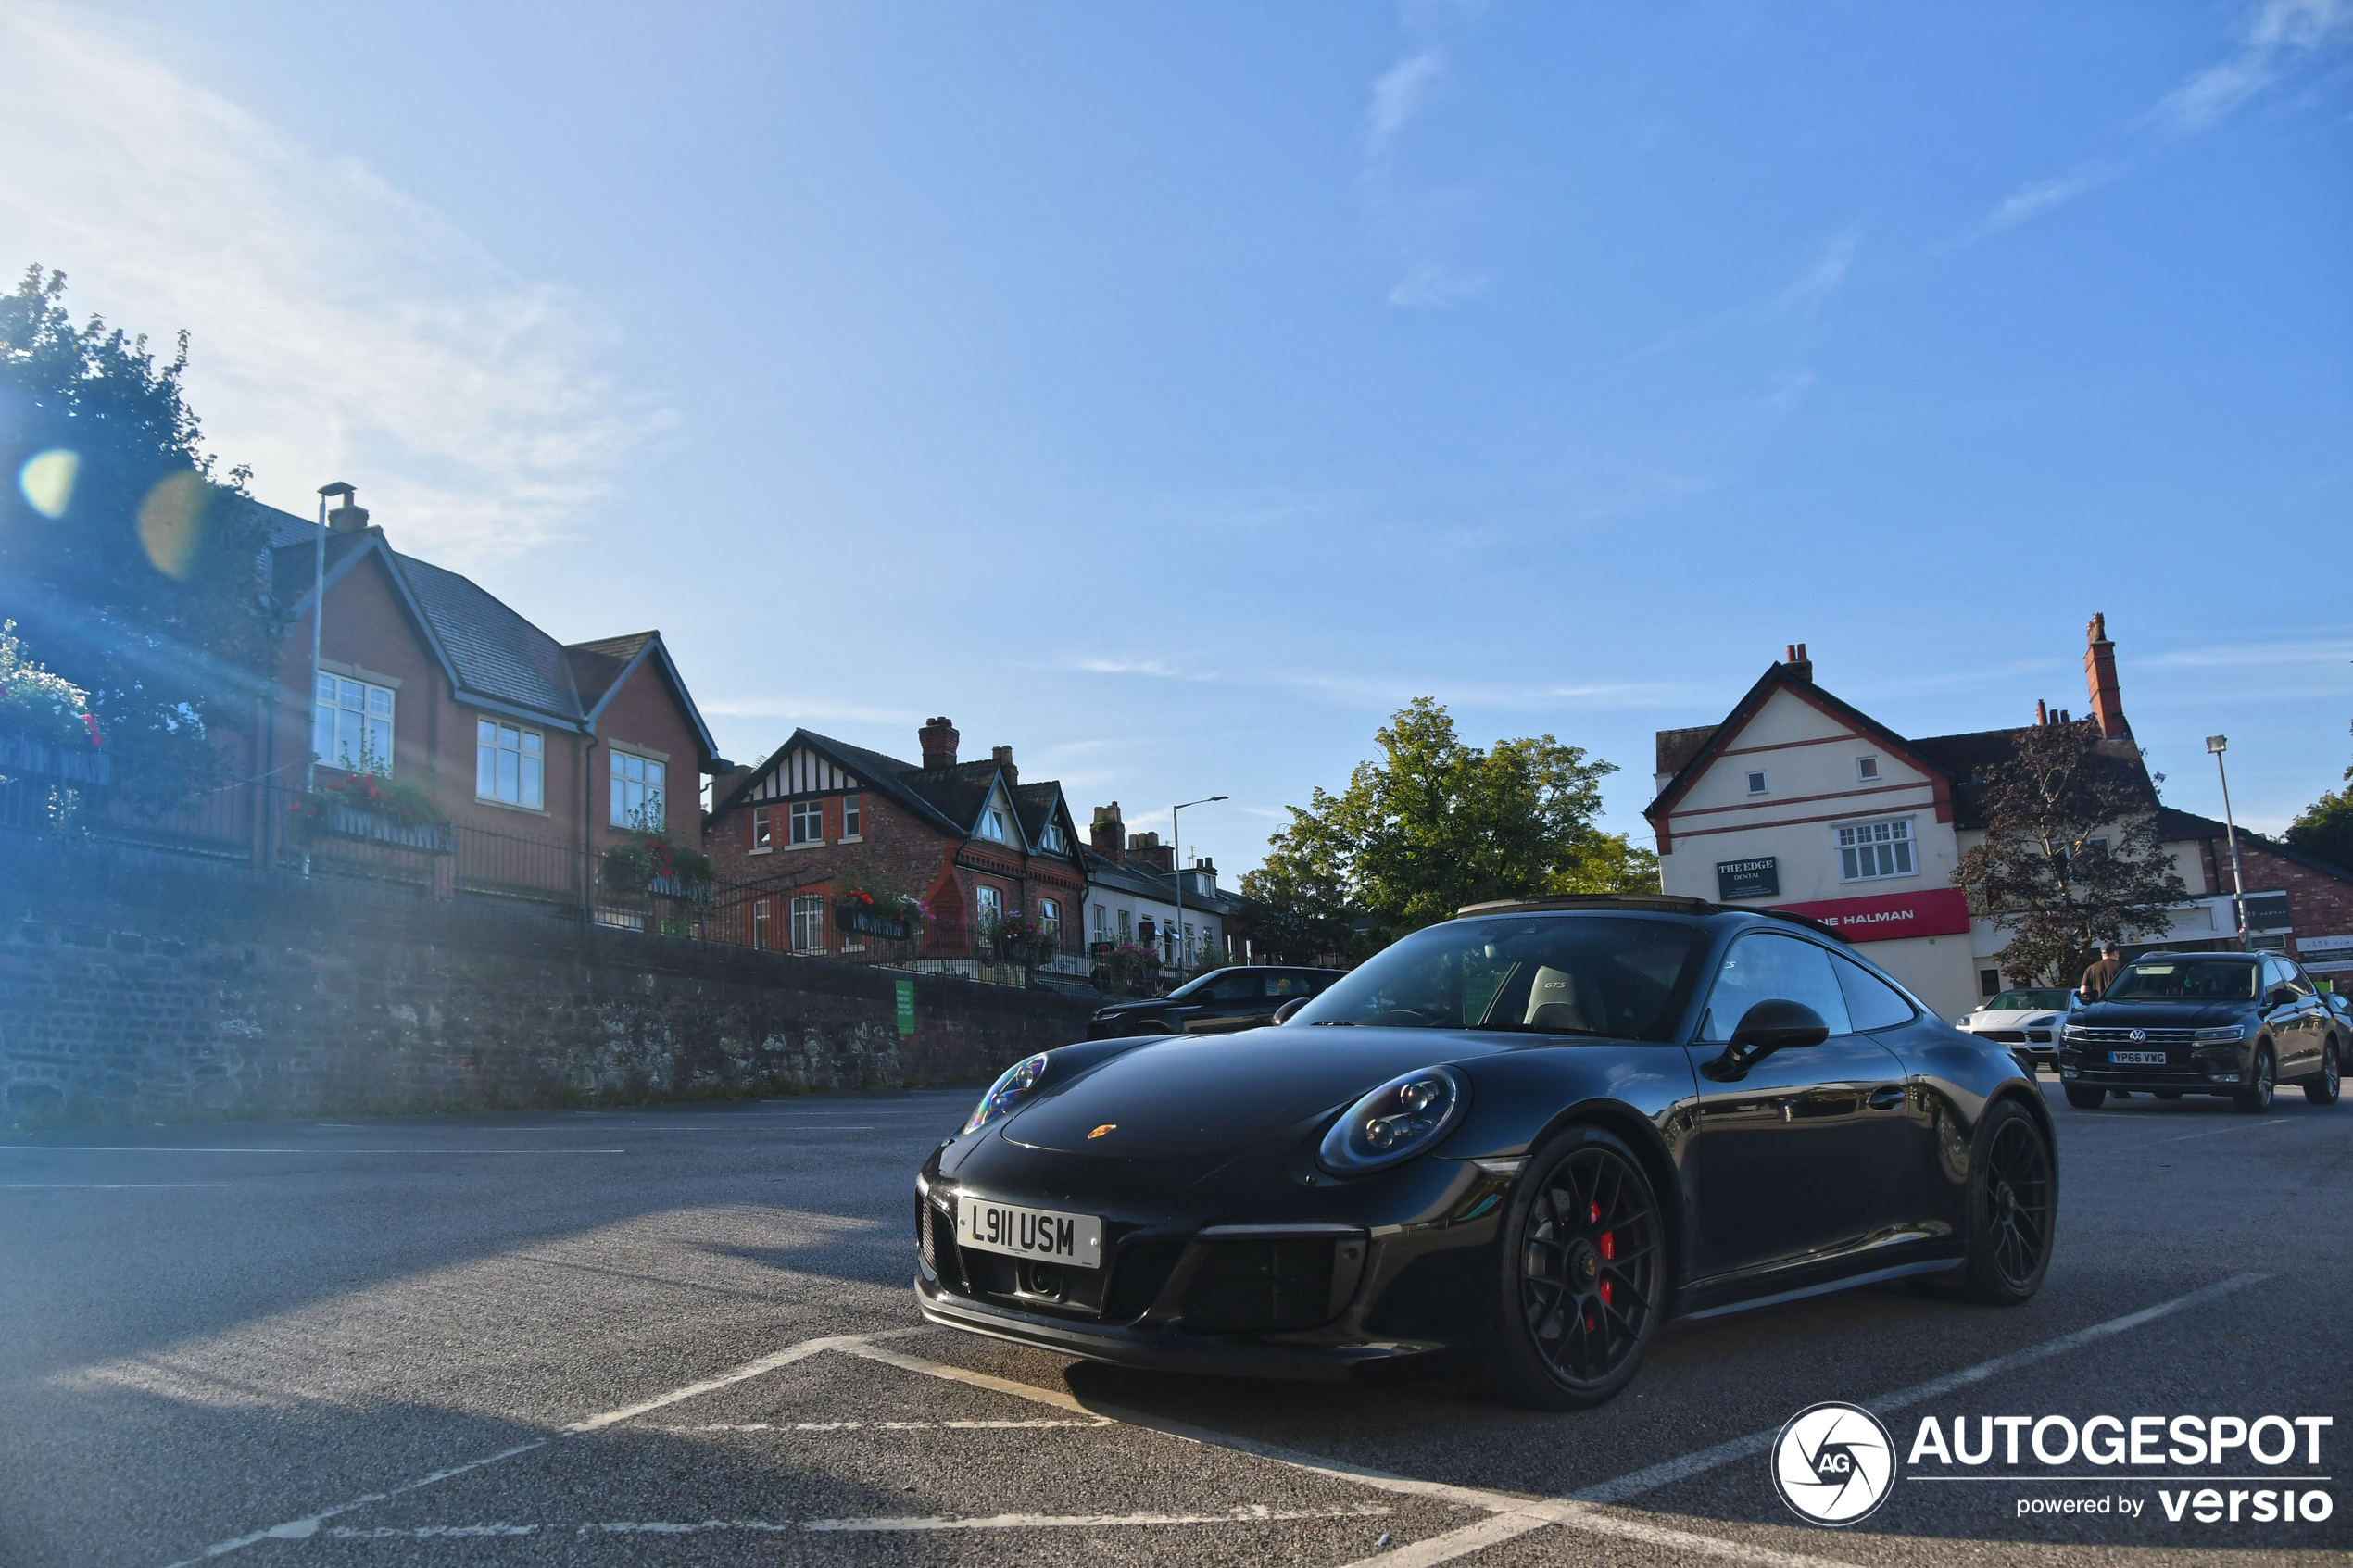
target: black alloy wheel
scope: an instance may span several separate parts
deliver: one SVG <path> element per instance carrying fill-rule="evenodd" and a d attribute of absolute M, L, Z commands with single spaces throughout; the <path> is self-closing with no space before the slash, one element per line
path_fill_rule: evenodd
<path fill-rule="evenodd" d="M 2014 1101 L 2003 1100 L 1992 1105 L 1979 1129 L 1969 1191 L 1967 1294 L 1973 1299 L 1991 1305 L 2020 1305 L 2039 1289 L 2049 1264 L 2057 1204 L 2056 1171 L 2048 1140 L 2034 1116 Z"/>
<path fill-rule="evenodd" d="M 2267 1113 L 2272 1107 L 2276 1083 L 2276 1068 L 2271 1046 L 2267 1043 L 2258 1047 L 2252 1082 L 2235 1092 L 2233 1099 L 2238 1111 L 2254 1114 Z"/>
<path fill-rule="evenodd" d="M 2317 1105 L 2330 1105 L 2337 1102 L 2340 1091 L 2340 1067 L 2337 1043 L 2332 1038 L 2324 1047 L 2322 1068 L 2321 1073 L 2302 1085 L 2308 1102 Z"/>
<path fill-rule="evenodd" d="M 2107 1091 L 2098 1087 L 2070 1085 L 2065 1086 L 2065 1096 L 2070 1107 L 2080 1110 L 2092 1110 L 2099 1108 L 2107 1099 Z"/>
<path fill-rule="evenodd" d="M 1489 1392 L 1513 1402 L 1556 1410 L 1584 1408 L 1609 1400 L 1634 1378 L 1666 1307 L 1665 1228 L 1654 1189 L 1635 1154 L 1615 1135 L 1596 1126 L 1565 1130 L 1530 1157 L 1504 1223 L 1500 1344 L 1485 1373 Z"/>

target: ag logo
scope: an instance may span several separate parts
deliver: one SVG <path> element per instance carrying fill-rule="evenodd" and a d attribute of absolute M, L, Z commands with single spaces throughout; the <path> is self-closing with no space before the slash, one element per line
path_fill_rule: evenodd
<path fill-rule="evenodd" d="M 1787 1423 L 1773 1443 L 1770 1458 L 1775 1484 L 1784 1502 L 1802 1518 L 1818 1524 L 1841 1527 L 1870 1515 L 1892 1489 L 1895 1466 L 1892 1441 L 1885 1427 L 1869 1411 L 1850 1404 L 1825 1401 L 1804 1410 Z"/>

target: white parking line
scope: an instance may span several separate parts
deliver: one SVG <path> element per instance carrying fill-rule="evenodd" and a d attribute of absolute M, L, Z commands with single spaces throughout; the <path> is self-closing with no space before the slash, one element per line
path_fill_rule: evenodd
<path fill-rule="evenodd" d="M 2239 1274 L 2178 1298 L 1864 1402 L 1873 1411 L 1902 1410 L 2135 1328 L 2164 1316 L 2228 1294 L 2270 1277 L 2261 1273 Z M 1735 1460 L 1765 1452 L 1779 1431 L 1775 1428 L 1755 1433 L 1589 1486 L 1571 1495 L 1579 1500 L 1609 1504 L 1690 1477 Z"/>
<path fill-rule="evenodd" d="M 1495 1513 L 1466 1525 L 1354 1561 L 1344 1568 L 1433 1568 L 1465 1555 L 1549 1526 L 1550 1521 L 1518 1513 Z"/>
<path fill-rule="evenodd" d="M 1067 1395 L 875 1347 L 844 1346 L 843 1351 L 930 1375 L 990 1388 L 1060 1408 L 1086 1409 L 1130 1425 L 1206 1446 L 1252 1455 L 1292 1468 L 1394 1494 L 1412 1496 L 1486 1512 L 1526 1526 L 1492 1536 L 1467 1528 L 1446 1533 L 1457 1550 L 1415 1558 L 1427 1567 L 1549 1524 L 1650 1544 L 1687 1556 L 1697 1554 L 1768 1568 L 1852 1568 L 1831 1560 L 1776 1550 L 1603 1513 L 1592 1503 L 1567 1499 L 1532 1499 L 1502 1492 L 1403 1476 L 1322 1455 L 1312 1454 L 1111 1405 L 1081 1405 Z M 1389 1565 L 1401 1559 L 1385 1551 L 1368 1562 Z"/>
<path fill-rule="evenodd" d="M 763 1533 L 889 1533 L 981 1530 L 1213 1525 L 1388 1517 L 1393 1511 L 1380 1507 L 1277 1510 L 1245 1506 L 1221 1514 L 1167 1514 L 1156 1513 L 1063 1515 L 1011 1513 L 979 1516 L 886 1516 L 796 1521 L 714 1520 L 691 1523 L 643 1522 L 596 1523 L 578 1526 L 576 1534 L 640 1534 L 678 1535 L 735 1531 Z"/>
<path fill-rule="evenodd" d="M 692 1397 L 736 1384 L 823 1350 L 849 1348 L 869 1337 L 894 1337 L 922 1332 L 920 1328 L 907 1328 L 868 1336 L 829 1336 L 805 1341 L 705 1380 L 636 1404 L 572 1424 L 549 1437 L 543 1437 L 323 1509 L 313 1514 L 213 1543 L 195 1556 L 174 1563 L 169 1568 L 185 1568 L 234 1552 L 267 1539 L 304 1540 L 319 1533 L 327 1521 L 373 1504 L 413 1492 L 547 1446 L 558 1438 L 591 1433 Z"/>
<path fill-rule="evenodd" d="M 827 1422 L 755 1423 L 717 1423 L 699 1424 L 647 1424 L 638 1430 L 673 1435 L 770 1432 L 825 1433 L 844 1431 L 1023 1430 L 1040 1429 L 1106 1429 L 1118 1424 L 1110 1419 L 1099 1417 L 1091 1420 L 994 1420 L 963 1419 L 923 1421 L 878 1421 L 839 1420 Z"/>
<path fill-rule="evenodd" d="M 0 1183 L 0 1190 L 141 1190 L 162 1189 L 226 1188 L 235 1185 L 228 1182 L 199 1182 L 195 1183 L 146 1183 L 139 1184 L 119 1183 Z"/>
<path fill-rule="evenodd" d="M 2293 1124 L 2284 1120 L 2268 1120 L 2259 1122 L 2250 1122 L 2209 1131 L 2154 1141 L 2151 1146 L 2213 1136 L 2247 1130 L 2259 1130 L 2266 1127 L 2279 1127 Z"/>
<path fill-rule="evenodd" d="M 537 1156 L 575 1154 L 585 1155 L 619 1155 L 628 1151 L 620 1148 L 349 1148 L 331 1145 L 313 1148 L 231 1148 L 164 1146 L 69 1146 L 0 1145 L 0 1153 L 38 1152 L 98 1152 L 120 1154 L 366 1155 L 449 1154 Z"/>

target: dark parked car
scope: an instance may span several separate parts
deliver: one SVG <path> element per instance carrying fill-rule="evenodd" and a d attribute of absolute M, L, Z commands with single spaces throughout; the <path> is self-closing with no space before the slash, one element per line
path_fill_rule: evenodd
<path fill-rule="evenodd" d="M 2298 1082 L 2311 1103 L 2333 1104 L 2338 1099 L 2341 1065 L 2348 1041 L 2346 1026 L 2295 960 L 2269 954 L 2163 953 L 2145 954 L 2125 967 L 2099 1001 L 2072 1015 L 2062 1033 L 2059 1071 L 2070 1106 L 2096 1109 L 2110 1092 L 2149 1091 L 2162 1100 L 2196 1094 L 2229 1097 L 2245 1112 L 2269 1111 L 2277 1083 Z"/>
<path fill-rule="evenodd" d="M 1162 997 L 1141 998 L 1112 1004 L 1096 1012 L 1088 1027 L 1088 1038 L 1234 1031 L 1269 1022 L 1285 1003 L 1318 995 L 1349 972 L 1342 970 L 1249 965 L 1209 972 Z"/>
<path fill-rule="evenodd" d="M 1101 1361 L 1174 1371 L 1335 1378 L 1374 1366 L 1463 1363 L 1499 1397 L 1556 1409 L 1598 1403 L 1624 1387 L 1665 1322 L 1901 1277 L 2002 1305 L 2031 1298 L 2047 1269 L 2057 1203 L 2056 1154 L 2045 1100 L 2011 1052 L 1953 1029 L 1828 930 L 1802 918 L 1670 897 L 1629 897 L 1482 906 L 1395 943 L 1279 1025 L 1227 1035 L 1105 1039 L 1037 1054 L 1006 1072 L 917 1173 L 918 1305 L 929 1322 Z"/>

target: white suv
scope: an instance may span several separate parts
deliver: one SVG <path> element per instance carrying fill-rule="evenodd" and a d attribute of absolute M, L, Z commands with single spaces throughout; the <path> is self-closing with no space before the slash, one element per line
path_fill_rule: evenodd
<path fill-rule="evenodd" d="M 2070 1015 L 2085 1005 L 2072 989 L 2008 989 L 1981 1004 L 1979 1008 L 1956 1022 L 1958 1027 L 1982 1038 L 2011 1046 L 2028 1052 L 2038 1065 L 2057 1065 L 2057 1032 Z"/>

